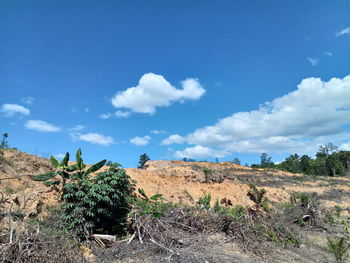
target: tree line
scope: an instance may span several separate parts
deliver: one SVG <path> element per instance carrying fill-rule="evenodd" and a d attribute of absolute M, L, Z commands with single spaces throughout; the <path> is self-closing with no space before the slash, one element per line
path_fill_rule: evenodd
<path fill-rule="evenodd" d="M 292 154 L 283 161 L 278 164 L 273 163 L 267 153 L 261 154 L 260 159 L 261 159 L 260 164 L 254 164 L 250 166 L 253 168 L 272 168 L 287 171 L 293 173 L 301 173 L 309 175 L 324 176 L 345 176 L 350 174 L 350 151 L 337 150 L 337 147 L 331 143 L 324 146 L 320 146 L 319 150 L 316 154 L 316 156 L 313 160 L 310 156 L 306 155 L 299 156 L 298 154 Z"/>

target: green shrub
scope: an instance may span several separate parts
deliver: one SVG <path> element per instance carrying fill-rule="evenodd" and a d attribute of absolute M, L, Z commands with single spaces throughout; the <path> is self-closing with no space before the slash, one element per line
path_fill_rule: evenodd
<path fill-rule="evenodd" d="M 301 205 L 303 207 L 307 207 L 310 203 L 312 199 L 309 195 L 305 193 L 297 192 L 298 193 L 293 193 L 290 198 L 291 199 L 291 203 Z"/>
<path fill-rule="evenodd" d="M 106 171 L 93 176 L 90 175 L 104 166 L 107 160 L 103 160 L 93 165 L 87 169 L 81 157 L 82 154 L 79 148 L 76 153 L 76 163 L 72 165 L 68 165 L 69 159 L 69 154 L 67 152 L 61 163 L 52 156 L 50 160 L 56 171 L 38 175 L 32 176 L 32 180 L 43 181 L 46 186 L 58 185 L 62 185 L 61 200 L 63 201 L 62 206 L 62 218 L 68 225 L 69 229 L 73 229 L 81 237 L 86 237 L 95 232 L 118 234 L 123 232 L 122 225 L 126 219 L 129 210 L 129 206 L 127 200 L 132 194 L 133 190 L 133 185 L 130 181 L 130 177 L 126 175 L 125 170 L 119 168 L 115 163 Z M 56 179 L 58 174 L 61 179 Z"/>
<path fill-rule="evenodd" d="M 343 237 L 334 240 L 327 238 L 327 245 L 329 252 L 331 252 L 335 257 L 337 262 L 343 262 L 343 261 L 347 256 L 347 252 L 350 246 L 347 241 L 347 238 Z"/>
<path fill-rule="evenodd" d="M 237 205 L 232 208 L 228 208 L 227 210 L 227 214 L 234 220 L 239 220 L 244 217 L 245 213 L 245 211 L 244 207 L 240 205 Z"/>
<path fill-rule="evenodd" d="M 169 210 L 175 207 L 175 205 L 171 203 L 164 202 L 164 201 L 161 194 L 157 194 L 150 197 L 148 197 L 143 189 L 138 189 L 139 194 L 140 196 L 134 199 L 133 204 L 134 208 L 133 209 L 132 216 L 138 216 L 151 215 L 156 218 L 160 218 L 162 216 Z"/>
<path fill-rule="evenodd" d="M 205 208 L 207 210 L 209 210 L 210 209 L 211 195 L 209 192 L 207 195 L 206 193 L 203 197 L 199 198 L 199 200 L 197 202 L 199 206 Z"/>
<path fill-rule="evenodd" d="M 67 183 L 64 187 L 65 193 L 63 196 L 62 213 L 62 217 L 68 224 L 69 228 L 77 231 L 80 236 L 87 236 L 93 233 L 119 234 L 123 234 L 123 223 L 125 223 L 127 216 L 130 210 L 128 199 L 133 193 L 133 186 L 130 182 L 130 177 L 126 175 L 125 170 L 112 167 L 106 171 L 99 173 L 94 177 L 85 176 L 73 181 Z"/>
<path fill-rule="evenodd" d="M 267 190 L 263 189 L 258 190 L 256 186 L 252 184 L 249 184 L 250 189 L 248 191 L 247 196 L 257 205 L 261 207 L 266 211 L 269 211 L 269 201 L 267 197 L 265 197 L 266 191 Z"/>

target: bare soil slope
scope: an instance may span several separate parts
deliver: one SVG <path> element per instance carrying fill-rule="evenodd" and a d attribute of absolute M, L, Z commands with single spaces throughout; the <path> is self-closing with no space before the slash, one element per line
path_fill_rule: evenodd
<path fill-rule="evenodd" d="M 177 161 L 148 161 L 144 169 L 126 168 L 127 174 L 133 179 L 137 181 L 137 187 L 144 189 L 147 195 L 162 194 L 165 200 L 176 203 L 195 204 L 197 200 L 205 194 L 210 193 L 213 201 L 224 198 L 230 199 L 234 205 L 253 206 L 252 202 L 247 195 L 249 184 L 253 184 L 260 188 L 266 188 L 267 196 L 272 202 L 288 202 L 292 193 L 297 192 L 317 193 L 321 207 L 334 208 L 335 205 L 342 207 L 342 217 L 349 222 L 350 208 L 350 178 L 313 177 L 266 169 L 254 169 L 230 163 L 181 162 Z M 58 202 L 58 192 L 45 186 L 40 182 L 33 182 L 29 176 L 53 170 L 48 160 L 15 150 L 5 150 L 0 161 L 0 197 L 6 201 L 4 209 L 14 211 L 25 211 L 25 217 L 32 216 L 44 217 L 49 208 Z M 177 261 L 173 258 L 171 262 L 332 262 L 332 255 L 326 251 L 326 235 L 321 232 L 309 233 L 308 245 L 297 249 L 285 250 L 281 248 L 274 249 L 270 256 L 261 260 L 253 255 L 239 249 L 236 243 L 229 239 L 223 234 L 206 234 L 187 236 L 183 236 L 183 242 L 189 242 L 189 248 L 197 252 L 196 257 L 190 261 L 184 259 Z M 115 247 L 97 254 L 94 258 L 97 262 L 170 262 L 168 254 L 159 253 L 159 249 L 145 246 L 140 248 L 137 244 L 132 243 L 127 251 L 122 247 Z M 134 253 L 130 253 L 130 248 L 134 249 Z"/>

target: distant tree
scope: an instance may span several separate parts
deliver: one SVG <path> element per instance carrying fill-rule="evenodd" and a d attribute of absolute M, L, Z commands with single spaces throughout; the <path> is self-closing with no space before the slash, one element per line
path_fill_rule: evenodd
<path fill-rule="evenodd" d="M 291 155 L 278 165 L 278 166 L 280 169 L 294 173 L 298 173 L 301 172 L 300 159 L 298 155 L 299 154 L 293 154 Z"/>
<path fill-rule="evenodd" d="M 0 147 L 2 149 L 7 149 L 9 147 L 8 144 L 7 140 L 8 136 L 8 133 L 4 133 L 3 136 L 3 137 Z"/>
<path fill-rule="evenodd" d="M 312 168 L 310 160 L 312 160 L 310 159 L 312 158 L 307 155 L 303 155 L 302 157 L 301 155 L 300 162 L 300 166 L 301 172 L 305 174 L 310 174 L 308 175 L 312 174 Z"/>
<path fill-rule="evenodd" d="M 240 162 L 239 158 L 235 157 L 233 160 L 233 162 L 234 164 L 241 165 L 241 160 Z"/>
<path fill-rule="evenodd" d="M 150 159 L 146 153 L 145 153 L 141 155 L 140 154 L 140 158 L 138 164 L 139 162 L 138 168 L 141 169 L 143 168 L 146 162 L 150 160 Z"/>
<path fill-rule="evenodd" d="M 215 158 L 215 162 L 218 163 L 219 163 L 219 159 L 217 158 Z"/>
<path fill-rule="evenodd" d="M 188 159 L 187 158 L 183 158 L 182 161 L 184 162 L 188 162 Z"/>
<path fill-rule="evenodd" d="M 326 157 L 328 156 L 337 150 L 338 147 L 336 146 L 332 143 L 329 143 L 323 146 L 321 145 L 319 148 L 319 150 L 316 155 L 319 158 Z"/>
<path fill-rule="evenodd" d="M 270 158 L 267 153 L 262 153 L 260 156 L 261 161 L 260 163 L 260 167 L 263 168 L 270 168 L 274 166 L 274 164 L 271 160 L 271 156 Z"/>

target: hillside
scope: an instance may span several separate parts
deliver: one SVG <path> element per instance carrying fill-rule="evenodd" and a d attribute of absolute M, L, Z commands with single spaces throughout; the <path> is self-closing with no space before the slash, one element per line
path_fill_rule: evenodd
<path fill-rule="evenodd" d="M 148 161 L 144 169 L 127 168 L 126 172 L 136 182 L 136 186 L 145 190 L 147 195 L 162 194 L 165 201 L 195 206 L 199 198 L 206 194 L 210 193 L 212 197 L 212 206 L 216 200 L 225 198 L 231 200 L 233 206 L 239 205 L 253 207 L 254 203 L 247 195 L 250 184 L 266 189 L 266 195 L 272 204 L 289 202 L 291 195 L 296 192 L 305 192 L 311 195 L 315 193 L 321 209 L 334 211 L 336 205 L 341 208 L 340 216 L 345 225 L 349 223 L 350 207 L 350 178 L 344 177 L 313 177 L 266 169 L 254 169 L 226 162 L 220 163 L 165 161 Z M 25 218 L 34 217 L 45 218 L 50 208 L 58 204 L 58 195 L 57 190 L 46 187 L 40 182 L 31 181 L 30 175 L 46 172 L 53 170 L 49 160 L 15 150 L 5 150 L 0 165 L 0 192 L 3 200 L 7 200 L 3 204 L 3 210 L 22 211 Z M 345 233 L 334 229 L 327 233 L 319 229 L 308 233 L 307 245 L 301 246 L 299 250 L 291 249 L 275 248 L 271 255 L 265 254 L 264 260 L 244 250 L 236 243 L 221 234 L 192 235 L 187 237 L 194 242 L 193 247 L 199 253 L 196 258 L 204 258 L 205 253 L 209 253 L 211 260 L 205 262 L 332 262 L 332 258 L 326 249 L 327 236 L 331 234 L 340 235 Z M 151 249 L 147 252 L 134 244 L 131 248 L 136 251 L 133 256 L 115 248 L 110 248 L 101 253 L 98 249 L 90 259 L 97 262 L 167 262 L 169 255 L 163 256 Z M 120 253 L 119 260 L 114 260 L 108 256 L 114 253 Z M 204 262 L 200 260 L 194 259 L 187 262 Z M 191 238 L 196 238 L 201 240 L 198 244 Z M 7 223 L 2 220 L 2 226 L 6 228 Z"/>

